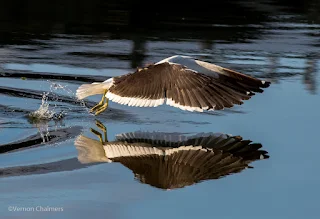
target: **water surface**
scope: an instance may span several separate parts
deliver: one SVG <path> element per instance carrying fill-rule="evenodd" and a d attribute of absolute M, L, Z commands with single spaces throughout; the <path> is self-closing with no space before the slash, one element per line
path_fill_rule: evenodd
<path fill-rule="evenodd" d="M 269 4 L 260 7 L 247 1 L 248 20 L 237 19 L 238 14 L 230 15 L 227 23 L 220 16 L 215 20 L 195 21 L 185 17 L 196 29 L 179 28 L 175 31 L 154 29 L 150 31 L 115 30 L 95 32 L 78 29 L 58 28 L 48 32 L 40 22 L 40 31 L 23 29 L 19 26 L 6 26 L 7 30 L 0 41 L 0 153 L 0 214 L 2 218 L 57 218 L 93 218 L 104 216 L 111 218 L 161 218 L 166 217 L 185 218 L 206 217 L 229 218 L 318 218 L 318 206 L 320 177 L 316 170 L 320 167 L 318 134 L 320 101 L 319 94 L 320 74 L 320 26 L 318 17 L 311 6 L 308 10 L 296 12 L 293 8 L 281 5 Z M 81 134 L 96 137 L 89 130 L 95 127 L 95 117 L 87 112 L 101 97 L 93 96 L 82 102 L 76 100 L 74 95 L 78 86 L 84 83 L 103 80 L 132 71 L 139 66 L 158 61 L 175 54 L 188 55 L 273 82 L 263 94 L 257 94 L 244 104 L 228 110 L 205 113 L 187 112 L 167 106 L 152 108 L 139 108 L 124 106 L 111 102 L 109 109 L 97 117 L 107 128 L 108 139 L 112 141 L 117 134 L 136 131 L 156 131 L 191 135 L 204 132 L 215 132 L 239 135 L 254 142 L 261 143 L 270 156 L 267 160 L 252 163 L 253 168 L 220 179 L 204 181 L 184 188 L 167 191 L 156 188 L 135 179 L 131 170 L 118 163 L 81 164 L 77 159 L 78 153 L 73 141 Z M 63 112 L 63 118 L 42 122 L 30 121 L 27 115 L 40 107 L 44 93 L 51 110 L 56 113 Z M 41 206 L 63 207 L 63 212 L 8 212 L 8 206 L 28 207 Z M 160 16 L 159 24 L 174 27 L 177 22 L 174 18 L 165 20 Z M 20 32 L 13 31 L 9 28 L 20 28 Z M 203 29 L 199 28 L 200 24 L 207 24 Z"/>

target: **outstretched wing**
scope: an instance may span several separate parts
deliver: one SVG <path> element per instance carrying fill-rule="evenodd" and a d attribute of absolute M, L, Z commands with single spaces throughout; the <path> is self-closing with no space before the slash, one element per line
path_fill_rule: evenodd
<path fill-rule="evenodd" d="M 154 147 L 161 148 L 177 148 L 182 146 L 191 145 L 195 147 L 200 146 L 204 148 L 218 149 L 226 153 L 230 153 L 238 157 L 242 157 L 246 161 L 250 162 L 256 160 L 269 158 L 267 151 L 261 150 L 262 146 L 260 143 L 254 143 L 250 140 L 243 140 L 241 136 L 232 136 L 227 134 L 219 133 L 200 133 L 196 135 L 191 136 L 187 136 L 180 133 L 149 132 L 136 131 L 138 132 L 133 132 L 118 134 L 115 139 L 120 142 L 131 143 L 131 144 L 138 143 L 144 143 Z"/>
<path fill-rule="evenodd" d="M 194 148 L 189 147 L 190 150 L 177 150 L 165 156 L 149 155 L 119 157 L 114 159 L 133 171 L 137 179 L 138 179 L 143 183 L 149 184 L 158 188 L 167 189 L 181 188 L 192 184 L 211 179 L 218 179 L 227 175 L 240 172 L 248 166 L 242 159 L 241 157 L 236 157 L 231 154 L 217 150 L 203 149 L 194 150 Z"/>
<path fill-rule="evenodd" d="M 146 68 L 140 69 L 133 73 L 114 78 L 113 86 L 109 90 L 106 97 L 117 103 L 131 106 L 148 107 L 155 107 L 165 103 L 171 106 L 177 107 L 183 110 L 194 111 L 213 110 L 217 110 L 231 107 L 235 104 L 243 104 L 242 100 L 247 100 L 256 92 L 261 92 L 258 85 L 254 85 L 250 79 L 246 86 L 245 80 L 240 80 L 236 78 L 221 74 L 218 78 L 203 74 L 176 63 L 163 62 L 158 64 L 150 65 Z"/>

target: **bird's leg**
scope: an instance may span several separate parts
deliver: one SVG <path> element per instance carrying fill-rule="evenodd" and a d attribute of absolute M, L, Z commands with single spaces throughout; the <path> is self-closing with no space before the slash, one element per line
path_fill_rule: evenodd
<path fill-rule="evenodd" d="M 106 98 L 106 102 L 100 107 L 99 108 L 96 112 L 95 114 L 96 116 L 107 109 L 108 105 L 108 98 Z"/>
<path fill-rule="evenodd" d="M 103 105 L 106 98 L 105 96 L 107 92 L 107 90 L 105 90 L 101 100 L 99 103 L 92 108 L 91 107 L 90 112 L 92 112 L 96 110 L 97 109 L 98 109 Z"/>
<path fill-rule="evenodd" d="M 100 121 L 96 120 L 96 124 L 99 129 L 103 131 L 102 132 L 104 133 L 104 142 L 108 142 L 107 135 L 107 129 Z"/>
<path fill-rule="evenodd" d="M 107 136 L 107 130 L 106 128 L 100 121 L 96 120 L 96 124 L 99 129 L 102 130 L 103 134 L 104 132 L 104 141 L 102 135 L 99 131 L 98 131 L 92 128 L 91 127 L 90 131 L 97 136 L 102 144 L 106 143 L 107 141 L 108 143 Z"/>
<path fill-rule="evenodd" d="M 90 128 L 90 131 L 97 136 L 102 144 L 104 143 L 102 138 L 102 134 L 94 129 L 92 128 Z"/>

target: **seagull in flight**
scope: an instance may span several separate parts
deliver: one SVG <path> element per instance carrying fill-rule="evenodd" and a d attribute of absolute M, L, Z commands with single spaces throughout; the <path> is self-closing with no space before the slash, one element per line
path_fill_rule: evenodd
<path fill-rule="evenodd" d="M 262 80 L 207 62 L 196 59 L 189 56 L 175 55 L 143 68 L 138 68 L 135 72 L 111 78 L 103 82 L 95 82 L 91 84 L 84 84 L 79 87 L 76 92 L 76 96 L 80 100 L 92 95 L 103 94 L 102 98 L 100 102 L 89 111 L 98 115 L 107 109 L 109 100 L 124 105 L 139 107 L 156 107 L 164 104 L 182 109 L 183 110 L 201 112 L 211 110 L 219 110 L 233 107 L 235 104 L 240 105 L 246 100 L 250 99 L 253 94 L 263 92 L 262 88 L 269 88 L 270 82 Z"/>

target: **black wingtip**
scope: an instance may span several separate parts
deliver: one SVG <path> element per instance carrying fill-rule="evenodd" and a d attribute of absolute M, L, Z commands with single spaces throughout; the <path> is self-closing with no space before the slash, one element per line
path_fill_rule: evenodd
<path fill-rule="evenodd" d="M 262 85 L 261 86 L 262 88 L 266 88 L 270 86 L 271 82 L 267 81 L 263 81 L 262 79 L 261 83 Z"/>

